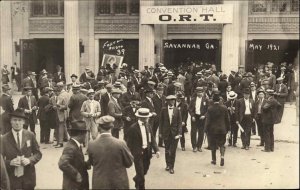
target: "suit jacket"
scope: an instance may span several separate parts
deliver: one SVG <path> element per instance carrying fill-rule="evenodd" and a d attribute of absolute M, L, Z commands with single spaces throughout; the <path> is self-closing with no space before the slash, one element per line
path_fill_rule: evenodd
<path fill-rule="evenodd" d="M 160 98 L 159 98 L 158 94 L 155 94 L 152 99 L 154 107 L 155 112 L 157 115 L 156 119 L 159 120 L 159 118 L 162 107 L 164 107 L 166 103 L 165 97 L 166 98 L 163 94 Z"/>
<path fill-rule="evenodd" d="M 43 95 L 38 101 L 38 108 L 39 106 L 38 115 L 37 113 L 39 120 L 48 120 L 49 118 L 47 112 L 45 108 L 46 108 L 46 106 L 50 104 L 50 100 L 49 96 L 45 95 Z"/>
<path fill-rule="evenodd" d="M 102 116 L 107 115 L 108 113 L 108 102 L 110 101 L 110 97 L 109 97 L 108 93 L 104 93 L 106 94 L 101 95 L 100 103 L 102 112 Z"/>
<path fill-rule="evenodd" d="M 60 72 L 59 75 L 57 71 L 56 73 L 54 73 L 53 77 L 53 81 L 56 83 L 60 82 L 64 82 L 65 84 L 66 80 L 65 76 L 63 72 Z"/>
<path fill-rule="evenodd" d="M 245 115 L 245 109 L 246 111 L 245 102 L 244 98 L 242 98 L 237 101 L 236 110 L 236 116 L 237 122 L 238 120 L 240 124 L 243 119 Z M 254 102 L 253 100 L 249 98 L 250 108 L 250 113 L 252 117 L 253 119 L 254 117 Z"/>
<path fill-rule="evenodd" d="M 232 105 L 232 101 L 230 100 L 229 100 L 225 102 L 225 106 L 228 108 L 228 112 L 230 117 L 230 121 L 231 123 L 235 123 L 236 122 L 236 118 L 237 104 L 237 100 L 235 99 Z"/>
<path fill-rule="evenodd" d="M 142 136 L 139 124 L 136 122 L 129 128 L 126 143 L 127 141 L 127 146 L 128 146 L 134 158 L 137 159 L 141 157 L 142 157 L 143 153 L 142 140 Z M 149 157 L 146 159 L 151 159 L 152 157 L 152 151 L 153 149 L 155 153 L 159 151 L 158 147 L 151 128 L 148 123 L 148 128 L 147 126 L 146 131 L 148 138 L 150 135 L 150 139 L 148 141 L 148 147 L 147 145 L 148 153 Z"/>
<path fill-rule="evenodd" d="M 152 104 L 148 98 L 146 98 L 142 101 L 141 106 L 143 108 L 147 108 L 151 111 L 149 112 L 155 112 L 154 103 L 152 99 Z"/>
<path fill-rule="evenodd" d="M 205 116 L 206 113 L 208 108 L 208 102 L 206 98 L 206 96 L 205 98 L 203 95 L 202 100 L 200 107 L 200 116 Z M 195 117 L 196 113 L 196 98 L 198 97 L 193 97 L 191 100 L 190 104 L 189 105 L 189 112 L 191 116 L 191 117 Z"/>
<path fill-rule="evenodd" d="M 286 85 L 285 84 L 281 84 L 281 90 L 280 88 L 280 84 L 276 84 L 275 88 L 275 92 L 277 93 L 275 96 L 277 100 L 280 104 L 284 105 L 286 98 L 288 95 L 288 90 Z"/>
<path fill-rule="evenodd" d="M 259 101 L 261 100 L 257 99 L 254 104 L 254 118 L 256 119 L 258 115 L 258 110 L 260 101 L 259 103 Z M 263 107 L 267 101 L 266 98 L 264 98 L 261 106 L 261 115 L 262 113 L 263 109 L 262 111 Z"/>
<path fill-rule="evenodd" d="M 83 120 L 83 117 L 80 111 L 81 111 L 81 108 L 84 101 L 88 100 L 87 96 L 84 95 L 80 93 L 76 94 L 73 94 L 70 98 L 68 105 L 69 109 L 70 109 L 69 114 L 70 121 L 77 120 Z"/>
<path fill-rule="evenodd" d="M 67 120 L 68 115 L 67 110 L 69 95 L 66 91 L 63 90 L 57 97 L 57 104 L 58 108 L 57 111 L 59 122 L 63 122 Z"/>
<path fill-rule="evenodd" d="M 2 154 L 4 158 L 7 170 L 11 183 L 11 189 L 33 189 L 36 185 L 36 181 L 35 164 L 40 161 L 42 157 L 42 153 L 40 152 L 38 144 L 35 136 L 33 133 L 23 129 L 22 132 L 22 137 L 21 148 L 18 147 L 13 135 L 12 131 L 5 134 L 2 139 L 2 142 L 5 146 L 2 147 Z M 15 167 L 10 165 L 11 160 L 15 158 L 20 155 L 22 155 L 30 160 L 30 164 L 24 167 L 24 175 L 21 177 L 16 177 L 14 174 Z"/>
<path fill-rule="evenodd" d="M 10 113 L 14 111 L 13 102 L 12 97 L 6 94 L 2 94 L 1 98 L 0 99 L 0 105 L 4 111 Z"/>
<path fill-rule="evenodd" d="M 230 123 L 228 111 L 225 105 L 215 104 L 208 108 L 207 115 L 205 123 L 205 130 L 206 130 L 208 134 L 223 134 L 225 135 L 230 129 Z"/>
<path fill-rule="evenodd" d="M 27 77 L 23 79 L 22 84 L 22 88 L 26 87 L 24 86 L 28 86 L 34 88 L 35 88 L 35 86 L 32 79 L 29 77 Z M 22 94 L 25 94 L 24 90 L 23 89 Z"/>
<path fill-rule="evenodd" d="M 127 106 L 123 109 L 123 113 L 124 127 L 128 128 L 136 122 L 137 122 L 137 117 L 135 116 L 135 112 L 133 110 L 132 106 L 130 105 L 128 106 Z M 127 121 L 126 117 L 128 117 L 132 120 L 131 121 Z M 135 108 L 137 112 L 137 110 L 139 108 Z"/>
<path fill-rule="evenodd" d="M 175 86 L 173 82 L 171 82 L 167 87 L 167 88 L 166 92 L 167 90 L 166 94 L 167 92 L 166 96 L 171 95 L 175 95 Z"/>
<path fill-rule="evenodd" d="M 91 113 L 91 109 L 90 100 L 87 100 L 83 102 L 81 109 L 81 113 L 85 122 L 86 122 L 86 126 L 89 128 L 94 126 L 95 127 L 97 128 L 98 125 L 95 122 L 95 118 L 96 118 L 100 117 L 101 113 L 101 108 L 99 102 L 95 101 L 95 100 L 93 101 L 94 111 L 93 113 L 96 114 L 95 117 L 88 117 L 88 114 Z"/>
<path fill-rule="evenodd" d="M 24 96 L 21 98 L 20 99 L 18 103 L 18 108 L 19 108 L 24 111 L 26 110 L 24 109 L 29 110 L 29 106 L 26 96 Z M 32 111 L 32 113 L 31 114 L 27 113 L 25 113 L 25 114 L 29 121 L 30 120 L 29 122 L 33 122 L 36 123 L 37 121 L 36 111 Z M 34 96 L 32 96 L 30 97 L 31 103 L 31 108 L 34 108 L 32 107 L 37 106 L 37 102 Z"/>
<path fill-rule="evenodd" d="M 262 108 L 262 116 L 261 114 L 262 119 L 262 123 L 269 124 L 275 124 L 279 123 L 280 119 L 281 119 L 279 115 L 278 114 L 278 110 L 282 105 L 274 98 L 272 97 L 268 99 Z"/>
<path fill-rule="evenodd" d="M 123 127 L 124 123 L 123 124 L 122 114 L 122 110 L 118 102 L 116 102 L 114 98 L 111 98 L 111 99 L 108 104 L 108 114 L 115 118 L 114 124 L 114 128 L 118 128 L 119 129 Z"/>
<path fill-rule="evenodd" d="M 138 100 L 141 101 L 141 98 L 139 93 L 138 92 L 134 92 L 133 96 L 132 93 L 131 93 L 127 91 L 128 92 L 123 93 L 120 99 L 121 101 L 121 105 L 123 108 L 129 105 L 130 105 L 130 101 L 134 100 Z"/>
<path fill-rule="evenodd" d="M 160 122 L 159 127 L 160 125 L 159 131 L 159 135 L 160 133 L 163 139 L 168 139 L 171 134 L 172 139 L 173 138 L 175 138 L 175 136 L 183 134 L 182 133 L 182 118 L 181 113 L 179 109 L 175 107 L 173 109 L 173 113 L 171 121 L 170 121 L 168 112 L 168 108 L 167 106 L 163 108 L 162 108 L 160 116 Z"/>
<path fill-rule="evenodd" d="M 89 160 L 93 168 L 92 189 L 129 189 L 129 182 L 127 173 L 126 168 L 130 168 L 133 162 L 133 157 L 124 141 L 117 139 L 113 137 L 109 134 L 102 134 L 95 140 L 90 142 L 88 146 L 88 150 Z"/>
<path fill-rule="evenodd" d="M 55 96 L 51 96 L 49 102 L 49 106 L 48 106 L 45 108 L 49 119 L 48 122 L 49 122 L 49 126 L 53 129 L 56 129 L 54 128 L 58 127 L 59 121 L 58 117 L 58 113 L 57 109 L 53 108 L 56 106 L 57 106 L 57 97 Z"/>
<path fill-rule="evenodd" d="M 89 181 L 87 169 L 88 169 L 88 165 L 84 160 L 84 156 L 82 150 L 81 150 L 73 139 L 70 139 L 68 143 L 67 142 L 58 163 L 60 169 L 63 173 L 63 186 L 62 188 L 66 190 L 88 190 L 89 188 Z M 82 182 L 80 183 L 77 182 L 76 179 L 78 173 L 80 174 L 82 178 Z"/>

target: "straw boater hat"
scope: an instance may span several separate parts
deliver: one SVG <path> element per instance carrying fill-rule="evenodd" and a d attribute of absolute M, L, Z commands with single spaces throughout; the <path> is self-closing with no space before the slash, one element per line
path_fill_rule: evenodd
<path fill-rule="evenodd" d="M 122 94 L 122 91 L 120 89 L 116 88 L 112 89 L 111 95 L 112 94 Z"/>
<path fill-rule="evenodd" d="M 285 79 L 281 77 L 280 77 L 276 79 L 278 80 L 276 81 L 281 81 Z"/>
<path fill-rule="evenodd" d="M 149 80 L 147 83 L 150 85 L 154 85 L 157 84 L 153 81 Z"/>
<path fill-rule="evenodd" d="M 276 92 L 272 89 L 268 89 L 267 88 L 266 93 L 270 95 L 274 95 L 275 93 Z"/>
<path fill-rule="evenodd" d="M 95 91 L 93 89 L 89 89 L 87 93 L 87 95 L 91 94 L 95 94 Z"/>
<path fill-rule="evenodd" d="M 166 98 L 166 100 L 175 100 L 176 98 L 176 96 L 174 95 L 168 95 Z"/>
<path fill-rule="evenodd" d="M 203 92 L 204 90 L 204 88 L 202 87 L 197 87 L 196 90 L 198 92 Z"/>
<path fill-rule="evenodd" d="M 149 109 L 147 108 L 139 108 L 135 114 L 137 117 L 147 118 L 152 116 L 152 114 L 151 114 Z"/>
<path fill-rule="evenodd" d="M 237 93 L 233 92 L 235 91 L 230 91 L 229 93 L 229 97 L 227 98 L 231 99 L 235 99 L 237 97 Z"/>
<path fill-rule="evenodd" d="M 176 87 L 181 87 L 181 83 L 177 82 L 175 82 L 174 85 Z"/>

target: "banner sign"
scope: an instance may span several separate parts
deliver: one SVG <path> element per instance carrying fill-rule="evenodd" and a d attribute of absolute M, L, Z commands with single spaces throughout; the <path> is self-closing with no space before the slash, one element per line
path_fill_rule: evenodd
<path fill-rule="evenodd" d="M 170 6 L 141 6 L 141 24 L 225 24 L 232 23 L 233 17 L 233 6 L 231 5 L 217 4 L 219 5 L 192 5 Z"/>

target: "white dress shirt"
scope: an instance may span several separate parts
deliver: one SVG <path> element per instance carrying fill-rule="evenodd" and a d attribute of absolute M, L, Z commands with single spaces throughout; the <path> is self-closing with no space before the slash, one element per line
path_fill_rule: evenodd
<path fill-rule="evenodd" d="M 20 148 L 19 146 L 20 149 L 22 145 L 21 146 L 22 142 L 22 134 L 23 130 L 22 129 L 19 131 L 18 132 L 12 129 L 12 132 L 16 143 L 18 144 L 17 132 L 18 133 L 19 133 Z"/>
<path fill-rule="evenodd" d="M 171 125 L 173 113 L 174 109 L 174 105 L 173 107 L 168 106 L 168 114 L 170 123 Z"/>
<path fill-rule="evenodd" d="M 202 100 L 202 96 L 200 99 L 197 95 L 195 107 L 195 111 L 196 115 L 200 115 L 200 108 Z"/>
<path fill-rule="evenodd" d="M 245 103 L 245 115 L 250 115 L 251 113 L 250 108 L 251 104 L 250 106 L 250 100 L 248 99 L 244 99 Z"/>
<path fill-rule="evenodd" d="M 256 90 L 252 91 L 251 91 L 253 99 L 254 101 L 256 97 Z"/>
<path fill-rule="evenodd" d="M 80 149 L 81 148 L 81 144 L 76 140 L 77 139 L 71 138 L 77 145 Z"/>
<path fill-rule="evenodd" d="M 144 149 L 147 148 L 148 145 L 147 140 L 147 135 L 146 128 L 144 127 L 146 127 L 142 121 L 138 120 L 138 123 L 141 131 L 142 137 L 142 146 Z"/>

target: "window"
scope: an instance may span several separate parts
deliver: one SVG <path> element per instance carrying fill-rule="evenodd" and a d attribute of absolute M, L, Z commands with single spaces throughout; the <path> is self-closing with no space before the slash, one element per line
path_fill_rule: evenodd
<path fill-rule="evenodd" d="M 299 0 L 292 0 L 291 3 L 291 11 L 294 12 L 299 12 Z"/>
<path fill-rule="evenodd" d="M 267 1 L 263 0 L 253 0 L 252 5 L 252 12 L 256 12 L 254 13 L 261 12 L 267 12 Z"/>
<path fill-rule="evenodd" d="M 185 1 L 183 0 L 170 0 L 169 4 L 172 5 L 185 5 Z"/>
<path fill-rule="evenodd" d="M 289 5 L 289 0 L 272 0 L 272 12 L 288 12 L 287 8 Z"/>
<path fill-rule="evenodd" d="M 99 16 L 107 14 L 125 14 L 132 15 L 139 14 L 139 10 L 140 6 L 139 0 L 96 0 L 95 12 L 96 16 Z"/>
<path fill-rule="evenodd" d="M 169 5 L 202 5 L 217 4 L 222 4 L 223 2 L 223 0 L 169 0 Z"/>
<path fill-rule="evenodd" d="M 31 16 L 36 17 L 42 17 L 46 16 L 51 17 L 56 17 L 63 16 L 64 14 L 64 1 L 62 0 L 50 0 L 52 1 L 45 0 L 39 1 L 31 1 Z"/>

